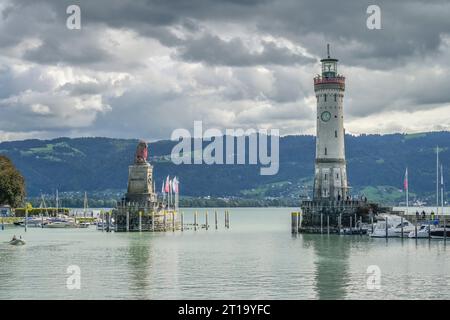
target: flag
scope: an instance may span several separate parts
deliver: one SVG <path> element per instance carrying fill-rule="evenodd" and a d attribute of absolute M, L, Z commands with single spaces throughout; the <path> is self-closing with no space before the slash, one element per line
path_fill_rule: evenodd
<path fill-rule="evenodd" d="M 166 179 L 165 188 L 165 192 L 168 193 L 169 193 L 170 189 L 170 185 L 169 174 Z"/>
<path fill-rule="evenodd" d="M 173 189 L 174 193 L 178 194 L 178 190 L 179 192 L 178 187 L 179 182 L 177 178 L 177 177 L 174 177 L 173 182 Z"/>
<path fill-rule="evenodd" d="M 165 192 L 165 187 L 164 180 L 163 180 L 161 192 L 163 195 Z"/>
<path fill-rule="evenodd" d="M 408 190 L 408 168 L 406 168 L 406 170 L 404 180 L 404 190 Z"/>

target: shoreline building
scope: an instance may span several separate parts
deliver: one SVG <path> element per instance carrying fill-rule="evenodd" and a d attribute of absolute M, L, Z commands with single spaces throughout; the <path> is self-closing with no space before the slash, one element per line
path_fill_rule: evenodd
<path fill-rule="evenodd" d="M 313 200 L 302 201 L 301 206 L 302 215 L 300 232 L 339 232 L 342 227 L 355 227 L 357 222 L 361 222 L 364 213 L 373 212 L 373 205 L 369 205 L 365 199 L 355 200 L 351 198 L 349 191 L 345 153 L 344 105 L 345 77 L 339 74 L 337 68 L 338 59 L 330 57 L 329 44 L 327 50 L 327 58 L 321 59 L 322 73 L 314 78 L 314 88 L 317 103 L 316 132 L 316 149 Z"/>
<path fill-rule="evenodd" d="M 170 208 L 165 202 L 158 201 L 153 180 L 153 166 L 147 162 L 148 150 L 147 145 L 145 141 L 140 141 L 136 150 L 134 164 L 129 166 L 128 183 L 127 192 L 122 200 L 117 204 L 117 208 L 112 211 L 112 216 L 114 219 L 114 223 L 111 222 L 111 217 L 107 217 L 106 222 L 108 226 L 113 226 L 114 231 L 161 231 L 176 230 L 180 229 L 180 222 L 178 218 L 178 214 L 176 208 Z"/>

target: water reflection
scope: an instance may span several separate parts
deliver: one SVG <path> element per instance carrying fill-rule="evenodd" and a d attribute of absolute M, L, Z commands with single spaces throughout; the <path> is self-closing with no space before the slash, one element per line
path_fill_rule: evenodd
<path fill-rule="evenodd" d="M 346 288 L 348 284 L 349 274 L 349 256 L 351 245 L 348 238 L 334 235 L 313 235 L 303 234 L 303 240 L 306 246 L 313 248 L 315 255 L 314 264 L 316 268 L 315 277 L 317 299 L 344 299 L 346 295 Z"/>
<path fill-rule="evenodd" d="M 128 260 L 130 276 L 130 285 L 129 283 L 130 290 L 134 292 L 138 298 L 146 298 L 151 276 L 152 266 L 152 242 L 145 234 L 139 233 L 130 233 L 128 239 Z"/>

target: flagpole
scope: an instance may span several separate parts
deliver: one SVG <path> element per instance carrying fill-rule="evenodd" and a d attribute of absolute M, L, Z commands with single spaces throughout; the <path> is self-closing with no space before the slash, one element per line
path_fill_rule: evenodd
<path fill-rule="evenodd" d="M 442 209 L 440 210 L 442 210 L 441 214 L 444 215 L 444 190 L 443 173 L 443 167 L 441 163 L 441 205 Z"/>
<path fill-rule="evenodd" d="M 438 214 L 439 208 L 439 146 L 437 146 L 436 149 L 436 204 L 437 210 L 436 214 Z"/>
<path fill-rule="evenodd" d="M 406 178 L 405 176 L 406 182 L 406 205 L 407 207 L 406 212 L 408 215 L 409 211 L 409 181 L 408 172 L 408 168 L 406 168 Z"/>

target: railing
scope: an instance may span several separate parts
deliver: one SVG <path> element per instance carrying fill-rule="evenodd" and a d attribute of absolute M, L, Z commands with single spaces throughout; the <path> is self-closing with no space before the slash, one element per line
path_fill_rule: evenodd
<path fill-rule="evenodd" d="M 328 77 L 330 78 L 320 76 L 316 76 L 314 79 L 314 83 L 315 85 L 333 83 L 338 83 L 344 85 L 345 85 L 345 77 L 343 76 L 339 76 L 339 75 L 335 77 Z"/>

